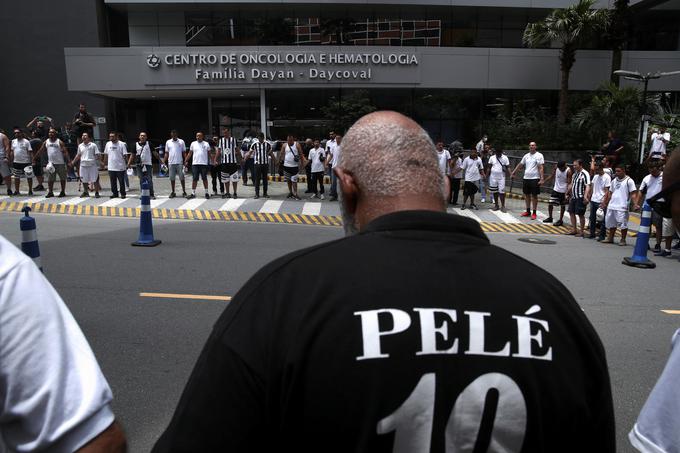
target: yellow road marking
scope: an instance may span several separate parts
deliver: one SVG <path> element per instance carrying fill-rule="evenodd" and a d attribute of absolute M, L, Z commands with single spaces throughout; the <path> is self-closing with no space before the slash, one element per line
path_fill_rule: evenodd
<path fill-rule="evenodd" d="M 670 309 L 666 310 L 660 310 L 664 313 L 667 314 L 678 315 L 680 314 L 680 310 L 673 310 Z"/>
<path fill-rule="evenodd" d="M 186 294 L 158 293 L 143 292 L 139 293 L 139 297 L 156 298 L 181 299 L 210 300 L 230 301 L 232 298 L 229 296 L 203 295 Z"/>

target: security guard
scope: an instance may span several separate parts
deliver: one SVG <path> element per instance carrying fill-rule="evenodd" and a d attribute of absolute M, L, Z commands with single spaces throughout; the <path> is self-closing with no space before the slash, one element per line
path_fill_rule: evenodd
<path fill-rule="evenodd" d="M 215 326 L 169 426 L 152 452 L 238 451 L 355 452 L 450 452 L 475 451 L 534 452 L 615 451 L 613 407 L 605 355 L 599 338 L 570 293 L 550 274 L 517 256 L 491 245 L 476 221 L 445 213 L 445 178 L 438 166 L 436 151 L 427 133 L 411 120 L 395 112 L 376 112 L 362 118 L 346 133 L 343 152 L 335 170 L 339 180 L 344 221 L 349 237 L 295 252 L 274 261 L 255 274 L 236 295 Z M 490 262 L 505 270 L 490 285 L 450 269 L 476 269 Z M 310 275 L 309 268 L 324 261 L 323 269 Z M 284 288 L 306 288 L 294 297 Z M 532 274 L 532 285 L 517 285 Z M 398 160 L 392 157 L 396 148 L 402 150 Z"/>

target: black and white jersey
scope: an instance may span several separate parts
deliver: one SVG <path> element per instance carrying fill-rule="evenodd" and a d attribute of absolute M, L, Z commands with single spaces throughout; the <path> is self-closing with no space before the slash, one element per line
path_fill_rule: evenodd
<path fill-rule="evenodd" d="M 574 174 L 572 181 L 572 196 L 575 198 L 584 198 L 585 194 L 586 188 L 591 182 L 589 173 L 582 169 L 580 172 Z"/>
<path fill-rule="evenodd" d="M 236 139 L 232 137 L 227 138 L 221 137 L 218 143 L 218 147 L 221 152 L 221 163 L 225 164 L 232 163 L 238 163 L 236 154 L 237 150 L 237 146 Z"/>
<path fill-rule="evenodd" d="M 615 452 L 616 447 L 612 398 L 605 353 L 597 334 L 569 291 L 548 272 L 490 243 L 477 222 L 461 216 L 426 211 L 395 212 L 375 219 L 358 234 L 291 253 L 263 267 L 239 290 L 213 328 L 169 426 L 152 451 L 156 453 L 176 452 L 267 451 L 323 452 L 430 453 L 485 451 L 527 453 Z M 464 273 L 452 273 L 450 269 L 477 268 L 491 262 L 503 269 L 490 285 L 480 285 Z M 323 272 L 310 277 L 309 269 L 331 255 Z M 306 288 L 294 296 L 282 288 Z M 515 285 L 531 274 L 531 285 Z"/>
<path fill-rule="evenodd" d="M 269 143 L 256 141 L 256 142 L 252 144 L 250 149 L 253 151 L 254 164 L 268 164 L 268 156 L 271 151 L 271 146 Z"/>

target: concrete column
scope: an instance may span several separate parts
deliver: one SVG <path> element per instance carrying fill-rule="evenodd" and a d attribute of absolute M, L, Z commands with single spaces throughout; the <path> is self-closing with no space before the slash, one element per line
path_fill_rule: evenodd
<path fill-rule="evenodd" d="M 260 119 L 261 125 L 260 130 L 264 133 L 266 138 L 269 139 L 269 133 L 267 125 L 266 104 L 266 98 L 265 89 L 261 87 L 260 92 Z"/>
<path fill-rule="evenodd" d="M 208 126 L 209 130 L 208 130 L 206 135 L 212 135 L 213 129 L 212 102 L 212 98 L 208 97 L 207 103 L 208 111 Z M 219 130 L 218 133 L 219 135 Z"/>

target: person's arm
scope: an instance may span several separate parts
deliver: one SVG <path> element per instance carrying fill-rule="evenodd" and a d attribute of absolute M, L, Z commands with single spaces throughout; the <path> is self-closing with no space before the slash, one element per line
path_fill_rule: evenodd
<path fill-rule="evenodd" d="M 30 129 L 33 125 L 38 120 L 38 116 L 35 116 L 26 126 L 26 128 Z"/>
<path fill-rule="evenodd" d="M 480 165 L 479 163 L 480 174 L 483 180 L 486 176 L 483 163 L 481 161 L 481 157 L 480 160 Z"/>
<path fill-rule="evenodd" d="M 542 163 L 538 165 L 540 179 L 539 180 L 539 186 L 543 185 L 544 183 L 544 164 Z"/>
<path fill-rule="evenodd" d="M 546 184 L 555 177 L 557 168 L 556 165 L 553 169 L 553 170 L 549 176 L 545 179 L 544 183 Z"/>
<path fill-rule="evenodd" d="M 3 134 L 2 135 L 2 144 L 7 154 L 7 159 L 10 163 L 13 159 L 10 158 L 12 154 L 12 151 L 10 142 L 7 136 Z"/>
<path fill-rule="evenodd" d="M 524 166 L 523 162 L 523 158 L 517 165 L 513 171 L 511 173 L 511 178 L 513 178 L 516 172 Z"/>
<path fill-rule="evenodd" d="M 129 156 L 127 164 L 128 167 L 132 167 L 133 161 L 136 154 L 134 153 L 130 153 Z M 135 148 L 136 150 L 136 146 L 135 144 Z"/>
<path fill-rule="evenodd" d="M 191 159 L 193 155 L 193 151 L 190 146 L 188 153 L 187 153 L 185 158 L 184 159 L 184 165 L 186 166 Z"/>
<path fill-rule="evenodd" d="M 115 421 L 111 425 L 82 447 L 75 452 L 78 453 L 123 453 L 127 452 L 127 445 L 125 435 L 119 423 Z"/>
<path fill-rule="evenodd" d="M 95 126 L 95 121 L 93 116 L 89 114 L 85 117 L 91 121 L 89 122 L 82 122 L 81 124 L 86 126 L 94 128 Z"/>
<path fill-rule="evenodd" d="M 586 186 L 584 197 L 584 199 L 586 203 L 589 203 L 591 198 L 592 192 L 592 181 L 588 180 Z"/>
<path fill-rule="evenodd" d="M 43 142 L 38 150 L 33 157 L 32 161 L 32 165 L 36 165 L 37 161 L 46 147 L 45 142 Z"/>

